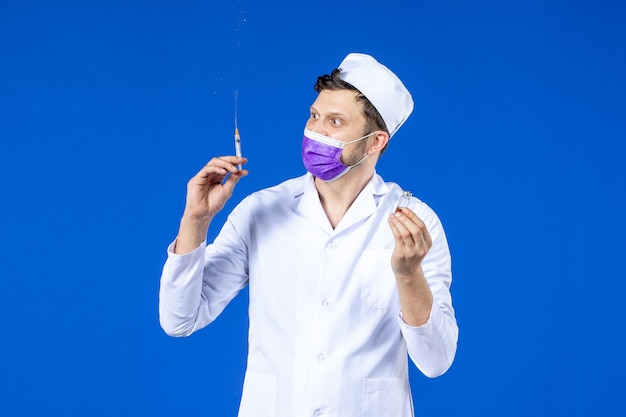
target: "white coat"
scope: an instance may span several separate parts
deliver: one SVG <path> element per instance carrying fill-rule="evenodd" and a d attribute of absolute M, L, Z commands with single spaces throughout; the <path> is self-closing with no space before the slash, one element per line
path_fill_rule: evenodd
<path fill-rule="evenodd" d="M 439 376 L 449 368 L 455 355 L 458 331 L 449 290 L 451 283 L 450 254 L 442 226 L 434 212 L 424 203 L 413 197 L 411 208 L 427 225 L 434 244 L 421 264 L 434 299 L 429 321 L 421 327 L 411 327 L 402 321 L 395 281 L 390 262 L 394 239 L 387 220 L 403 190 L 398 185 L 385 182 L 376 174 L 356 199 L 336 228 L 332 228 L 323 210 L 311 175 L 307 174 L 248 196 L 234 209 L 214 243 L 184 255 L 173 254 L 171 246 L 162 275 L 160 293 L 160 318 L 163 329 L 171 336 L 185 336 L 211 323 L 242 288 L 249 284 L 249 342 L 248 361 L 239 413 L 239 417 L 294 417 L 317 416 L 353 417 L 410 417 L 413 411 L 408 375 L 407 353 L 418 368 L 429 377 Z"/>

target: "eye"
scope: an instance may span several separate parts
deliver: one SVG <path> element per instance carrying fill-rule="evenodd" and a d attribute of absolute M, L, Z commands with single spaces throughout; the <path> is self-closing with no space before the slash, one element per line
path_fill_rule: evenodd
<path fill-rule="evenodd" d="M 332 118 L 331 120 L 331 124 L 334 126 L 340 126 L 342 124 L 340 119 L 336 118 Z"/>

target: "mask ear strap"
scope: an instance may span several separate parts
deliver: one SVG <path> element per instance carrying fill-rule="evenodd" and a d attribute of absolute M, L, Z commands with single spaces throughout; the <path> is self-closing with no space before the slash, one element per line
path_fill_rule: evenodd
<path fill-rule="evenodd" d="M 367 138 L 379 132 L 379 130 L 378 130 L 371 133 L 356 139 L 351 141 L 347 142 L 344 143 L 344 146 L 350 144 L 354 143 Z"/>
<path fill-rule="evenodd" d="M 354 167 L 358 165 L 364 161 L 369 155 L 369 153 L 366 153 L 364 157 L 360 160 L 359 161 L 352 165 L 348 166 L 349 169 Z"/>

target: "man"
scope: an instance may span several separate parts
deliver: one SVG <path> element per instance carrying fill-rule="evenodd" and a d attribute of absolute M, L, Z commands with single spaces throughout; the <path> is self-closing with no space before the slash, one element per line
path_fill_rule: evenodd
<path fill-rule="evenodd" d="M 231 195 L 236 182 L 248 173 L 236 167 L 248 161 L 231 155 L 212 159 L 188 184 L 186 205 L 176 241 L 171 244 L 161 280 L 160 315 L 162 328 L 171 336 L 186 336 L 212 322 L 245 285 L 249 285 L 249 352 L 239 416 L 263 417 L 336 416 L 406 417 L 414 415 L 409 385 L 407 355 L 424 374 L 433 378 L 447 371 L 455 356 L 458 330 L 449 292 L 451 281 L 450 257 L 445 235 L 437 216 L 427 205 L 413 197 L 409 208 L 395 208 L 403 189 L 393 183 L 386 183 L 374 172 L 378 158 L 413 109 L 413 100 L 404 85 L 392 72 L 368 55 L 350 53 L 332 74 L 319 77 L 315 87 L 319 95 L 311 107 L 302 146 L 302 158 L 308 174 L 247 196 L 233 211 L 212 245 L 205 244 L 209 223 Z"/>

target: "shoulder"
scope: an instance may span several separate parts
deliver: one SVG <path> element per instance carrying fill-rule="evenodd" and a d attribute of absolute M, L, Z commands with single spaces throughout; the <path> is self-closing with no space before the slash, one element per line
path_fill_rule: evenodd
<path fill-rule="evenodd" d="M 255 192 L 249 195 L 247 199 L 258 201 L 272 200 L 277 198 L 281 199 L 287 197 L 301 194 L 304 190 L 309 182 L 312 181 L 311 175 L 308 173 L 299 177 L 288 179 L 279 184 Z"/>
<path fill-rule="evenodd" d="M 404 191 L 410 191 L 412 194 L 411 201 L 409 208 L 415 212 L 429 227 L 439 227 L 440 221 L 436 213 L 425 201 L 418 197 L 416 191 L 408 185 L 404 184 L 401 185 L 394 182 L 384 181 L 380 175 L 376 174 L 373 180 L 374 185 L 377 190 L 388 190 L 388 191 L 385 197 L 389 204 L 391 204 L 395 207 Z"/>
<path fill-rule="evenodd" d="M 307 186 L 312 180 L 311 174 L 307 174 L 286 180 L 279 184 L 256 191 L 246 197 L 238 204 L 233 213 L 244 211 L 247 212 L 259 212 L 259 210 L 276 209 L 282 206 L 289 205 L 295 198 L 303 193 Z"/>

